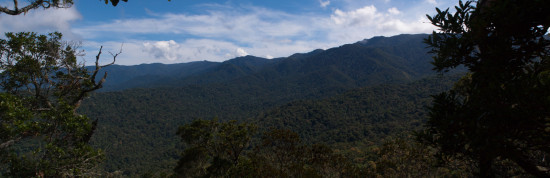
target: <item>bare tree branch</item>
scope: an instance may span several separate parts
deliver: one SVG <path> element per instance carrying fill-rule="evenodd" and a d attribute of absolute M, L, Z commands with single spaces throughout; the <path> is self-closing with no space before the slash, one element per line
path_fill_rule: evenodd
<path fill-rule="evenodd" d="M 20 9 L 18 7 L 19 3 L 17 2 L 20 0 L 14 0 L 14 8 L 12 9 L 5 7 L 0 6 L 0 14 L 3 13 L 10 15 L 18 15 L 22 13 L 25 14 L 30 10 L 42 7 L 42 8 L 46 9 L 51 8 L 70 8 L 73 4 L 73 0 L 29 0 L 30 4 Z M 105 2 L 107 5 L 110 1 L 113 6 L 116 6 L 120 0 L 106 0 Z M 122 0 L 123 2 L 127 2 L 129 0 Z"/>
<path fill-rule="evenodd" d="M 50 0 L 39 0 L 29 1 L 32 2 L 28 5 L 20 9 L 18 7 L 18 0 L 14 0 L 14 8 L 12 9 L 7 8 L 9 7 L 0 7 L 0 12 L 2 12 L 9 15 L 19 15 L 19 14 L 28 12 L 30 10 L 35 9 L 41 7 L 45 8 L 49 8 L 52 7 L 52 3 L 52 1 Z M 67 8 L 71 7 L 72 3 L 72 1 L 64 1 L 60 4 L 53 4 L 54 5 L 53 7 L 60 8 Z"/>
<path fill-rule="evenodd" d="M 17 139 L 13 139 L 0 144 L 0 150 L 8 147 L 12 145 L 21 138 L 15 138 Z"/>
<path fill-rule="evenodd" d="M 105 72 L 103 77 L 97 82 L 96 83 L 96 78 L 99 71 L 101 68 L 109 66 L 115 64 L 116 60 L 116 59 L 122 52 L 122 44 L 120 50 L 120 51 L 114 54 L 110 53 L 113 57 L 113 61 L 112 62 L 105 65 L 99 65 L 99 60 L 102 53 L 102 50 L 103 46 L 101 46 L 97 55 L 96 56 L 95 65 L 95 69 L 92 73 L 92 75 L 90 79 L 89 80 L 93 83 L 93 87 L 89 88 L 90 89 L 85 89 L 81 91 L 78 97 L 77 97 L 73 100 L 73 104 L 75 107 L 75 109 L 79 107 L 81 102 L 86 94 L 88 93 L 99 89 L 102 88 L 103 84 L 106 80 L 108 74 L 109 73 Z"/>

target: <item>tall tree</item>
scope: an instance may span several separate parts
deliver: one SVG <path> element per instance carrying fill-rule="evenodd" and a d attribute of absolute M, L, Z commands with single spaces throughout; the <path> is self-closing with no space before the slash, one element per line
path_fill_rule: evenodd
<path fill-rule="evenodd" d="M 181 136 L 182 140 L 186 146 L 181 158 L 178 163 L 177 167 L 174 169 L 177 177 L 218 177 L 225 176 L 229 169 L 237 165 L 242 152 L 248 147 L 252 136 L 255 132 L 256 128 L 254 125 L 246 123 L 239 124 L 235 121 L 219 122 L 216 119 L 212 120 L 196 120 L 179 128 L 177 134 Z"/>
<path fill-rule="evenodd" d="M 27 5 L 27 3 L 26 2 L 23 6 L 19 6 L 19 0 L 13 0 L 13 7 L 1 6 L 0 7 L 0 12 L 3 13 L 10 15 L 14 15 L 25 14 L 29 11 L 35 9 L 42 8 L 46 9 L 51 8 L 68 8 L 72 6 L 74 2 L 72 1 L 74 0 L 30 0 Z M 106 4 L 110 3 L 114 6 L 117 6 L 120 1 L 126 2 L 129 0 L 104 0 Z"/>
<path fill-rule="evenodd" d="M 0 156 L 0 175 L 19 177 L 45 176 L 49 177 L 68 176 L 90 176 L 102 156 L 102 152 L 89 146 L 88 142 L 95 129 L 96 122 L 75 112 L 84 98 L 91 92 L 100 88 L 107 77 L 106 73 L 102 78 L 96 78 L 101 68 L 114 64 L 119 53 L 113 55 L 113 62 L 106 65 L 99 65 L 101 50 L 96 57 L 96 63 L 94 71 L 88 71 L 84 64 L 77 62 L 78 48 L 76 44 L 62 41 L 62 36 L 59 32 L 45 35 L 27 32 L 20 33 L 6 33 L 7 39 L 0 39 L 0 98 Z"/>
<path fill-rule="evenodd" d="M 424 41 L 432 48 L 434 69 L 441 72 L 460 66 L 468 68 L 470 73 L 457 83 L 453 89 L 435 96 L 431 107 L 426 130 L 420 137 L 423 141 L 439 147 L 442 155 L 470 158 L 476 161 L 480 177 L 493 177 L 499 172 L 495 170 L 495 160 L 511 160 L 530 174 L 541 177 L 550 177 L 550 163 L 547 158 L 550 153 L 550 94 L 550 42 L 547 34 L 550 23 L 550 1 L 542 0 L 482 0 L 476 1 L 459 2 L 453 14 L 449 9 L 445 10 L 436 9 L 437 15 L 428 17 L 432 24 L 440 29 Z"/>
<path fill-rule="evenodd" d="M 263 134 L 261 141 L 256 145 L 254 149 L 249 151 L 247 155 L 243 159 L 239 165 L 232 169 L 228 177 L 358 177 L 366 175 L 360 173 L 358 167 L 354 166 L 349 158 L 333 150 L 328 146 L 324 144 L 307 145 L 302 143 L 297 133 L 286 129 L 273 129 L 273 128 Z"/>

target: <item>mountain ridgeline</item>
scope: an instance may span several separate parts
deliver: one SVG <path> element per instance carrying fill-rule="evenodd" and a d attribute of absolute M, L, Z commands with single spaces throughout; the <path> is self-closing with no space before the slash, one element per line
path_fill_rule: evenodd
<path fill-rule="evenodd" d="M 393 37 L 375 37 L 371 39 L 326 50 L 316 50 L 303 54 L 295 54 L 285 58 L 268 59 L 251 56 L 238 57 L 224 62 L 211 62 L 205 61 L 177 64 L 144 64 L 133 66 L 113 66 L 105 69 L 109 74 L 109 78 L 101 91 L 118 91 L 123 89 L 140 88 L 178 87 L 216 83 L 253 83 L 261 85 L 280 82 L 288 84 L 296 83 L 301 84 L 321 85 L 328 84 L 349 87 L 355 87 L 382 83 L 411 81 L 432 74 L 430 60 L 427 47 L 421 42 L 427 35 L 401 35 Z M 319 78 L 328 80 L 319 84 Z"/>
<path fill-rule="evenodd" d="M 389 37 L 378 37 L 325 50 L 316 50 L 308 53 L 298 54 L 283 58 L 268 59 L 251 56 L 240 57 L 223 62 L 195 62 L 180 64 L 145 64 L 134 66 L 112 66 L 105 69 L 110 75 L 101 92 L 93 94 L 80 108 L 80 112 L 100 121 L 91 142 L 96 146 L 105 149 L 107 157 L 102 168 L 108 172 L 121 172 L 125 175 L 135 175 L 150 171 L 172 170 L 182 149 L 175 133 L 179 125 L 186 124 L 197 118 L 210 119 L 216 117 L 223 121 L 231 119 L 256 123 L 262 131 L 270 127 L 292 129 L 309 142 L 337 143 L 342 144 L 364 141 L 376 143 L 385 137 L 415 130 L 424 122 L 425 106 L 431 101 L 430 96 L 447 89 L 458 79 L 458 75 L 436 77 L 436 73 L 432 71 L 431 58 L 422 40 L 428 35 L 420 34 Z"/>

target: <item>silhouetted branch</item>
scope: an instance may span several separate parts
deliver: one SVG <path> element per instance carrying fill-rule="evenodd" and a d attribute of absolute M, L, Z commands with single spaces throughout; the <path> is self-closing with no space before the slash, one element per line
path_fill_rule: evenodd
<path fill-rule="evenodd" d="M 60 8 L 67 8 L 71 7 L 72 3 L 72 1 L 68 1 L 64 0 L 60 3 L 54 2 L 51 0 L 38 0 L 30 1 L 30 4 L 20 9 L 18 7 L 18 0 L 14 0 L 14 8 L 12 9 L 7 8 L 9 7 L 0 7 L 0 12 L 2 12 L 9 15 L 18 15 L 22 13 L 26 13 L 30 10 L 42 7 L 46 9 L 51 7 Z"/>
<path fill-rule="evenodd" d="M 112 62 L 105 65 L 100 65 L 99 62 L 100 57 L 102 53 L 103 46 L 101 46 L 97 55 L 96 56 L 95 65 L 95 69 L 92 73 L 92 75 L 88 80 L 92 83 L 92 87 L 87 89 L 83 89 L 80 93 L 79 96 L 74 99 L 73 104 L 75 106 L 75 110 L 79 106 L 81 102 L 86 95 L 87 93 L 100 89 L 105 81 L 109 73 L 105 72 L 103 77 L 97 82 L 96 83 L 96 78 L 100 69 L 115 64 L 117 56 L 122 53 L 122 44 L 120 50 L 120 51 L 114 54 L 110 53 L 113 57 L 113 61 Z"/>

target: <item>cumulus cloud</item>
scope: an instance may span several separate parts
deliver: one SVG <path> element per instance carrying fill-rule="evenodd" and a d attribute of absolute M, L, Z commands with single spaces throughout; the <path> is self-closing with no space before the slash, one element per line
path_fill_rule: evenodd
<path fill-rule="evenodd" d="M 331 18 L 336 24 L 340 25 L 344 24 L 349 26 L 362 25 L 370 23 L 378 19 L 381 19 L 381 14 L 377 13 L 377 10 L 375 6 L 371 5 L 370 6 L 366 6 L 362 8 L 350 11 L 345 12 L 338 9 L 337 8 L 331 16 Z"/>
<path fill-rule="evenodd" d="M 368 37 L 367 34 L 373 34 L 387 36 L 408 33 L 425 33 L 434 29 L 429 23 L 422 23 L 426 18 L 420 15 L 417 19 L 400 19 L 397 15 L 401 12 L 395 8 L 390 8 L 386 13 L 378 11 L 376 7 L 372 5 L 357 9 L 348 11 L 336 9 L 331 16 L 332 22 L 337 25 L 335 28 L 342 28 L 341 30 L 335 29 L 331 35 L 333 39 L 344 39 L 351 40 L 360 36 L 363 35 Z"/>
<path fill-rule="evenodd" d="M 397 8 L 393 7 L 389 9 L 388 8 L 388 13 L 392 14 L 393 15 L 397 15 L 401 13 Z"/>
<path fill-rule="evenodd" d="M 330 6 L 331 1 L 330 3 L 330 0 L 325 1 L 321 0 L 319 0 L 320 6 L 324 8 L 326 8 L 329 4 Z"/>
<path fill-rule="evenodd" d="M 147 42 L 143 43 L 145 53 L 146 52 L 147 52 L 152 55 L 157 59 L 162 58 L 168 59 L 168 60 L 172 61 L 176 60 L 181 57 L 178 53 L 178 51 L 180 47 L 175 41 L 171 40 L 169 41 L 162 41 L 152 42 L 154 43 Z"/>

